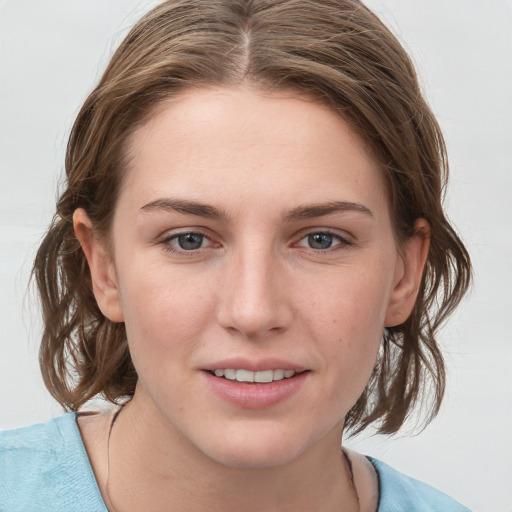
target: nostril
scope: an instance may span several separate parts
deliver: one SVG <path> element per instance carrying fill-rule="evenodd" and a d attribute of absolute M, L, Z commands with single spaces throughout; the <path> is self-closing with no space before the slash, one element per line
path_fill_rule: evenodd
<path fill-rule="evenodd" d="M 247 338 L 257 338 L 270 332 L 275 334 L 287 328 L 292 316 L 288 296 L 283 293 L 284 287 L 280 285 L 280 280 L 273 277 L 274 273 L 270 266 L 275 265 L 267 259 L 255 256 L 253 249 L 249 256 L 240 257 L 225 275 L 226 279 L 222 282 L 219 290 L 216 308 L 217 323 L 232 334 L 237 334 Z"/>

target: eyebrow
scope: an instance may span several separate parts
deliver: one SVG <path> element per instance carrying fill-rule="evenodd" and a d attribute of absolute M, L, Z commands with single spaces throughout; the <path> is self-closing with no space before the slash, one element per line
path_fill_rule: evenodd
<path fill-rule="evenodd" d="M 352 212 L 361 213 L 372 218 L 374 217 L 373 213 L 366 207 L 359 203 L 343 201 L 330 201 L 330 202 L 299 206 L 283 212 L 283 221 L 290 222 L 303 220 L 340 213 Z M 218 220 L 228 219 L 228 216 L 225 211 L 211 205 L 193 201 L 171 198 L 153 200 L 140 208 L 140 212 L 149 212 L 161 210 L 168 210 L 180 213 Z"/>
<path fill-rule="evenodd" d="M 160 210 L 169 210 L 184 214 L 216 219 L 225 219 L 227 216 L 225 212 L 213 206 L 193 201 L 169 198 L 152 201 L 140 208 L 141 212 Z"/>
<path fill-rule="evenodd" d="M 361 213 L 374 219 L 373 213 L 365 206 L 359 203 L 340 201 L 331 201 L 331 202 L 300 206 L 299 206 L 285 212 L 284 217 L 285 221 L 296 221 L 314 218 L 333 214 L 349 212 Z"/>

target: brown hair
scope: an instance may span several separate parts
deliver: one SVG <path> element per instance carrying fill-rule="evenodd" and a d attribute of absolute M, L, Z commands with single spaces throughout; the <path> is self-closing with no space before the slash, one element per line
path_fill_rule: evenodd
<path fill-rule="evenodd" d="M 51 394 L 66 408 L 74 411 L 99 392 L 112 401 L 133 394 L 138 377 L 129 354 L 124 324 L 114 324 L 102 315 L 94 298 L 87 262 L 73 231 L 72 216 L 75 208 L 85 208 L 97 232 L 107 236 L 125 166 L 126 142 L 130 134 L 148 118 L 158 104 L 186 88 L 207 85 L 235 85 L 243 82 L 271 90 L 292 88 L 313 97 L 339 112 L 368 143 L 387 178 L 394 228 L 400 242 L 414 235 L 414 221 L 422 216 L 431 224 L 430 249 L 421 287 L 414 309 L 406 323 L 386 330 L 378 361 L 367 387 L 346 418 L 346 427 L 356 432 L 377 421 L 379 433 L 396 433 L 426 388 L 431 399 L 427 422 L 438 412 L 445 386 L 444 362 L 434 334 L 461 299 L 469 284 L 471 271 L 466 249 L 444 216 L 441 201 L 447 177 L 447 162 L 444 142 L 438 124 L 422 96 L 412 63 L 399 43 L 378 18 L 357 0 L 172 0 L 163 3 L 144 16 L 129 33 L 112 58 L 102 78 L 79 112 L 69 139 L 66 158 L 67 185 L 58 202 L 55 218 L 39 249 L 33 269 L 41 297 L 45 325 L 39 357 L 44 380 Z"/>

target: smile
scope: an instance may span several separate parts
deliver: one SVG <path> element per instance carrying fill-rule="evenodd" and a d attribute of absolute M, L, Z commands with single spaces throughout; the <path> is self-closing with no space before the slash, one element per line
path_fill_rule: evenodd
<path fill-rule="evenodd" d="M 223 378 L 234 381 L 249 383 L 269 383 L 293 377 L 297 373 L 293 370 L 285 370 L 281 369 L 258 371 L 253 371 L 242 369 L 215 369 L 212 373 L 217 377 Z"/>
<path fill-rule="evenodd" d="M 242 409 L 262 410 L 275 406 L 290 399 L 299 393 L 303 386 L 308 382 L 312 371 L 305 369 L 289 369 L 284 370 L 280 364 L 276 364 L 277 368 L 254 371 L 245 369 L 225 368 L 211 369 L 201 372 L 204 377 L 207 388 L 223 401 Z"/>

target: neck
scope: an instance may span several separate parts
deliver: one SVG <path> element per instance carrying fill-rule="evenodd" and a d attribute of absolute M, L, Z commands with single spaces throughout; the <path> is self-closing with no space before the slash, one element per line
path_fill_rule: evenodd
<path fill-rule="evenodd" d="M 201 512 L 213 512 L 239 509 L 248 512 L 265 510 L 294 511 L 327 511 L 354 512 L 359 510 L 358 497 L 345 459 L 341 450 L 341 438 L 342 426 L 338 425 L 315 446 L 290 462 L 276 466 L 260 468 L 241 468 L 227 466 L 205 455 L 186 438 L 165 422 L 159 413 L 135 398 L 121 411 L 111 432 L 109 450 L 108 505 L 117 512 L 127 512 L 131 510 L 169 510 L 169 503 L 175 510 Z"/>

